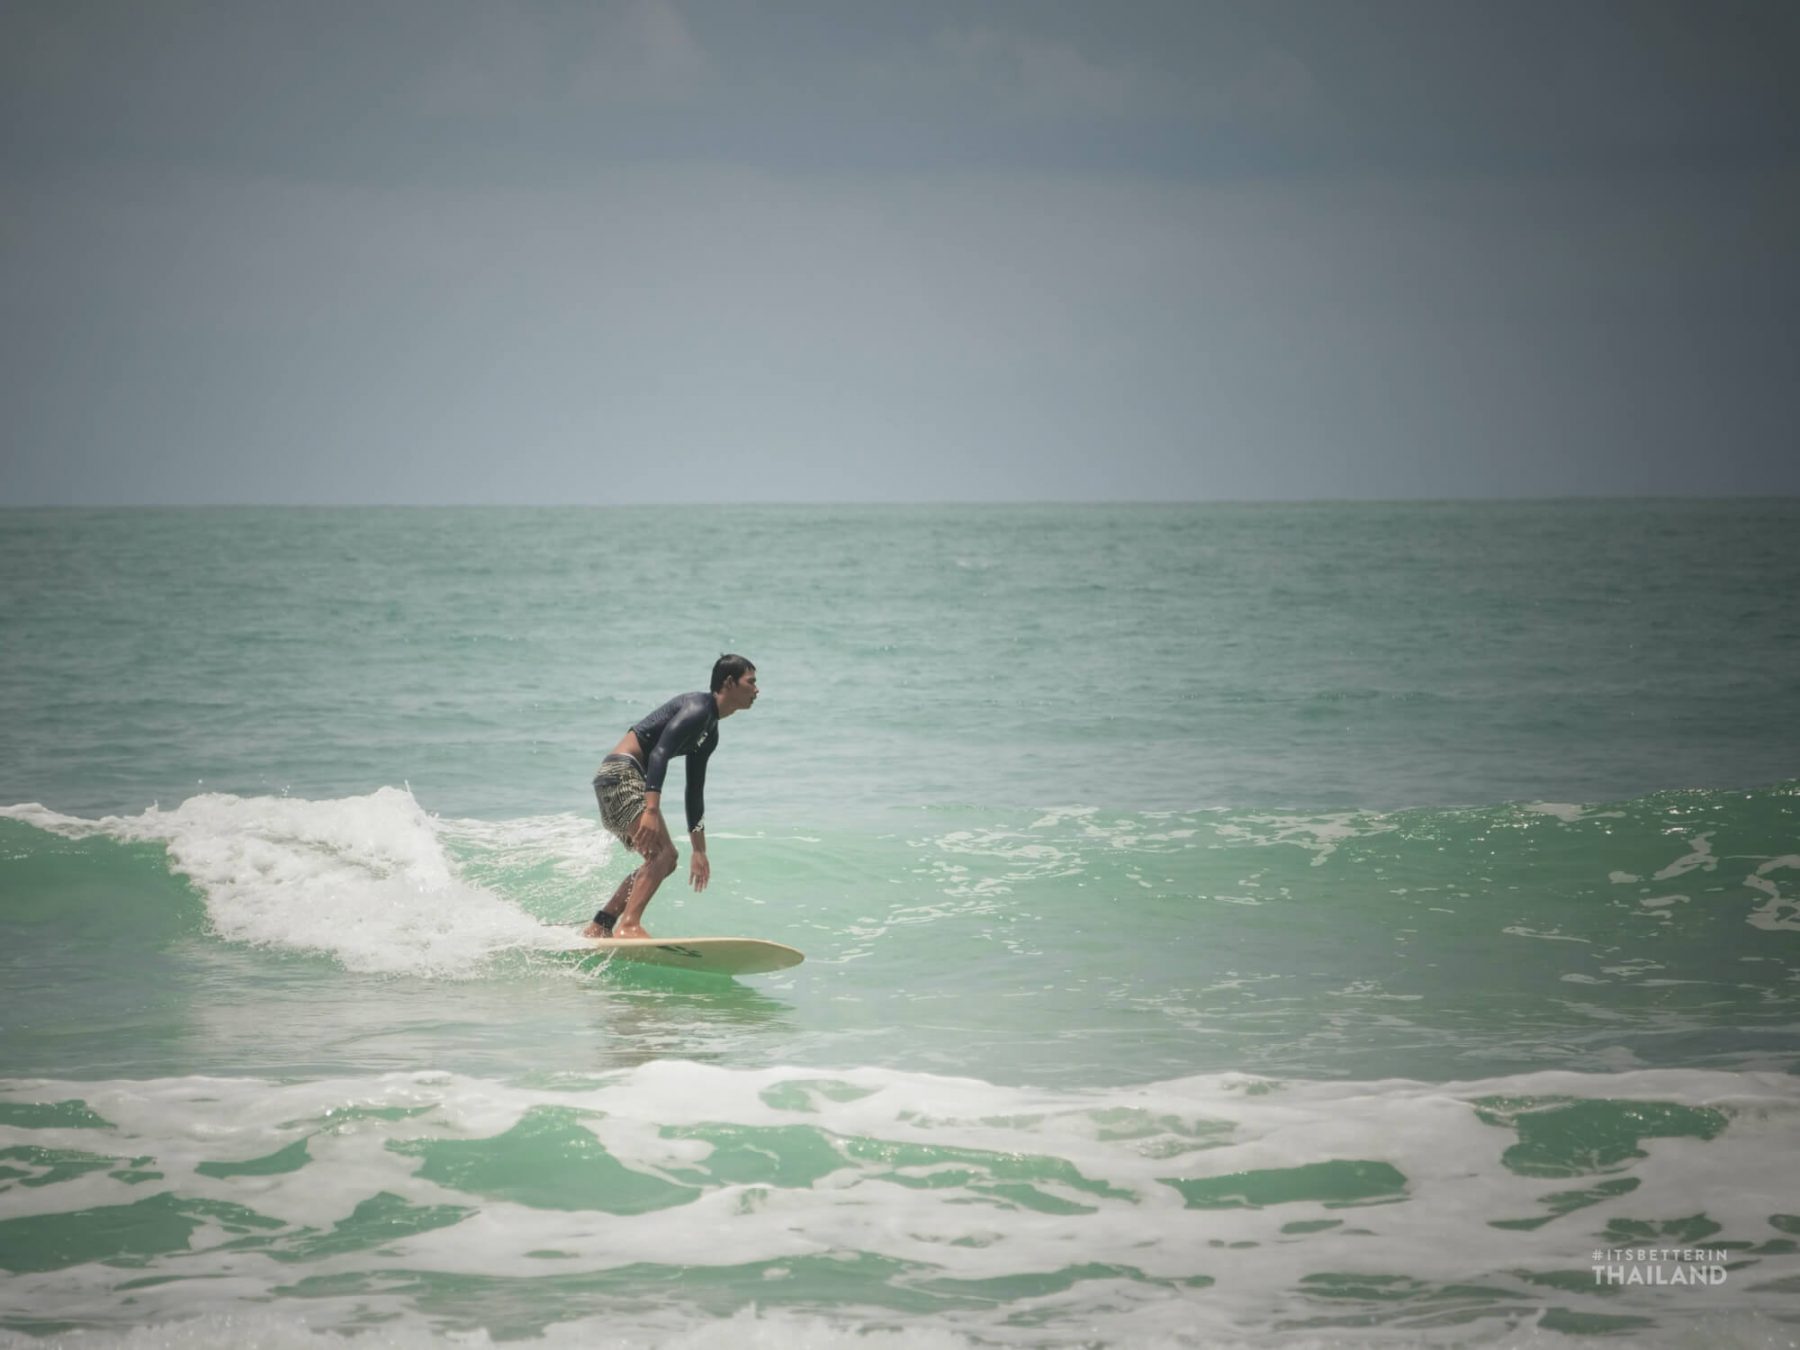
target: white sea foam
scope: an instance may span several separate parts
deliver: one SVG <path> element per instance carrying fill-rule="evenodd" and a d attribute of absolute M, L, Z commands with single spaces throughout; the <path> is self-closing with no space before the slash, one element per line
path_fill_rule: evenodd
<path fill-rule="evenodd" d="M 772 1301 L 794 1263 L 878 1258 L 932 1278 L 980 1282 L 1085 1268 L 1096 1273 L 1049 1293 L 870 1317 L 740 1313 L 735 1328 L 652 1280 L 600 1323 L 576 1303 L 548 1341 L 599 1331 L 626 1344 L 810 1344 L 843 1344 L 880 1327 L 896 1346 L 1021 1345 L 1291 1343 L 1272 1329 L 1321 1307 L 1296 1294 L 1320 1270 L 1402 1277 L 1423 1289 L 1482 1283 L 1514 1289 L 1528 1310 L 1542 1289 L 1519 1274 L 1585 1272 L 1605 1225 L 1705 1214 L 1724 1238 L 1765 1240 L 1782 1199 L 1768 1188 L 1800 1144 L 1800 1094 L 1789 1076 L 1658 1069 L 1599 1075 L 1551 1072 L 1466 1083 L 1272 1082 L 1230 1073 L 1110 1089 L 1051 1091 L 880 1069 L 735 1069 L 666 1060 L 559 1090 L 439 1073 L 287 1083 L 201 1078 L 4 1084 L 0 1096 L 16 1102 L 80 1099 L 111 1128 L 0 1128 L 0 1142 L 148 1158 L 158 1189 L 217 1206 L 238 1204 L 293 1228 L 328 1232 L 374 1195 L 473 1211 L 454 1224 L 292 1264 L 234 1242 L 221 1220 L 207 1218 L 182 1252 L 152 1259 L 143 1274 L 189 1277 L 122 1290 L 117 1270 L 96 1263 L 13 1275 L 7 1286 L 12 1309 L 145 1323 L 168 1340 L 95 1339 L 102 1346 L 209 1345 L 302 1275 L 322 1285 L 319 1296 L 282 1303 L 287 1315 L 329 1329 L 384 1316 L 398 1349 L 422 1332 L 405 1278 L 388 1289 L 367 1286 L 370 1271 L 430 1272 L 446 1280 L 518 1280 L 654 1266 L 690 1272 L 767 1264 Z M 531 1204 L 424 1175 L 418 1153 L 432 1141 L 492 1140 L 545 1108 L 561 1107 L 624 1169 L 695 1190 L 688 1203 L 626 1215 Z M 1498 1098 L 1511 1113 L 1593 1097 L 1713 1107 L 1729 1123 L 1720 1139 L 1641 1137 L 1632 1156 L 1592 1166 L 1587 1177 L 1628 1175 L 1639 1184 L 1534 1230 L 1495 1227 L 1497 1220 L 1549 1219 L 1545 1198 L 1593 1184 L 1583 1177 L 1525 1175 L 1501 1162 L 1520 1135 L 1479 1115 L 1476 1102 Z M 1345 1207 L 1320 1198 L 1191 1208 L 1169 1179 L 1206 1182 L 1346 1160 L 1395 1168 L 1404 1192 Z M 714 1149 L 694 1128 L 722 1126 L 738 1138 L 762 1128 L 810 1129 L 838 1163 L 806 1184 L 693 1180 Z M 153 1188 L 103 1171 L 7 1192 L 9 1217 L 141 1202 Z M 1681 1319 L 1698 1313 L 1691 1294 L 1650 1289 L 1590 1295 L 1564 1285 L 1551 1301 L 1599 1313 L 1653 1315 L 1680 1340 Z M 1784 1308 L 1777 1289 L 1796 1262 L 1773 1251 L 1734 1277 L 1716 1311 L 1760 1315 Z M 1063 1211 L 1005 1203 L 982 1177 L 1039 1156 L 1074 1169 L 1039 1168 L 1029 1184 Z M 309 1160 L 291 1172 L 222 1175 L 202 1163 L 248 1162 L 305 1140 Z M 1409 1327 L 1389 1326 L 1379 1343 L 1403 1342 Z M 290 1325 L 275 1320 L 267 1333 L 278 1346 Z"/>
<path fill-rule="evenodd" d="M 1547 815 L 1566 823 L 1578 823 L 1587 816 L 1589 808 L 1582 805 L 1570 803 L 1536 802 L 1524 804 L 1521 809 L 1528 813 Z"/>
<path fill-rule="evenodd" d="M 1053 1319 L 1028 1335 L 968 1332 L 921 1325 L 895 1327 L 892 1315 L 848 1309 L 831 1316 L 747 1308 L 729 1317 L 702 1320 L 699 1314 L 665 1318 L 647 1327 L 643 1315 L 595 1317 L 553 1325 L 528 1341 L 492 1337 L 486 1330 L 439 1331 L 425 1318 L 404 1319 L 343 1331 L 315 1328 L 310 1322 L 328 1323 L 336 1309 L 328 1304 L 305 1317 L 262 1310 L 196 1316 L 118 1331 L 86 1331 L 46 1337 L 0 1332 L 0 1346 L 10 1350 L 344 1350 L 492 1350 L 523 1345 L 535 1350 L 974 1350 L 996 1344 L 1094 1346 L 1098 1341 L 1059 1335 Z M 1594 1337 L 1560 1334 L 1531 1324 L 1448 1327 L 1440 1331 L 1346 1330 L 1331 1334 L 1287 1332 L 1260 1338 L 1184 1304 L 1148 1302 L 1128 1309 L 1116 1295 L 1109 1344 L 1139 1350 L 1342 1350 L 1475 1346 L 1490 1350 L 1592 1350 Z M 1796 1342 L 1783 1324 L 1757 1316 L 1726 1313 L 1692 1326 L 1632 1342 L 1679 1350 L 1791 1350 Z"/>
<path fill-rule="evenodd" d="M 1654 874 L 1652 879 L 1658 881 L 1668 880 L 1697 869 L 1711 872 L 1717 868 L 1718 860 L 1712 853 L 1711 844 L 1712 832 L 1708 831 L 1691 837 L 1686 841 L 1691 851 Z"/>
<path fill-rule="evenodd" d="M 1310 816 L 1268 814 L 1237 816 L 1231 823 L 1218 825 L 1217 833 L 1223 840 L 1261 846 L 1281 844 L 1293 845 L 1315 852 L 1312 866 L 1323 866 L 1343 842 L 1390 832 L 1398 828 L 1398 823 L 1381 816 L 1354 812 L 1342 812 Z"/>
<path fill-rule="evenodd" d="M 584 882 L 596 878 L 610 861 L 613 850 L 610 838 L 590 816 L 563 813 L 549 816 L 518 818 L 498 821 L 428 818 L 434 833 L 446 845 L 475 852 L 489 865 L 526 868 L 546 865 L 560 878 Z"/>
<path fill-rule="evenodd" d="M 1765 902 L 1754 911 L 1747 921 L 1753 926 L 1770 931 L 1781 930 L 1800 931 L 1800 901 L 1783 892 L 1769 874 L 1781 869 L 1800 869 L 1800 855 L 1785 855 L 1765 861 L 1745 882 L 1747 886 L 1765 896 Z"/>
<path fill-rule="evenodd" d="M 1554 931 L 1547 932 L 1535 930 L 1523 925 L 1512 925 L 1502 929 L 1505 934 L 1547 941 L 1559 941 L 1591 945 L 1591 940 Z"/>
<path fill-rule="evenodd" d="M 619 1317 L 590 1318 L 551 1326 L 525 1344 L 536 1350 L 845 1350 L 974 1350 L 979 1341 L 947 1330 L 883 1328 L 878 1318 L 808 1316 L 749 1308 L 731 1317 L 700 1321 L 693 1316 L 661 1319 L 662 1325 L 643 1326 L 641 1314 L 623 1328 Z M 198 1316 L 115 1332 L 83 1332 L 49 1338 L 0 1333 L 0 1346 L 12 1350 L 43 1350 L 56 1345 L 72 1350 L 487 1350 L 521 1344 L 516 1339 L 495 1339 L 486 1330 L 442 1331 L 422 1317 L 340 1333 L 308 1324 L 315 1320 L 328 1324 L 338 1310 L 329 1304 L 306 1317 L 259 1310 Z"/>
<path fill-rule="evenodd" d="M 220 938 L 276 948 L 326 953 L 354 972 L 469 976 L 500 950 L 559 946 L 560 938 L 513 902 L 463 878 L 445 850 L 446 837 L 501 847 L 543 849 L 542 834 L 552 837 L 565 866 L 585 875 L 596 872 L 606 857 L 593 842 L 598 831 L 576 832 L 557 817 L 545 822 L 440 822 L 426 813 L 407 790 L 387 787 L 365 796 L 319 801 L 285 797 L 196 796 L 167 811 L 155 806 L 137 816 L 83 820 L 31 804 L 0 809 L 0 813 L 72 839 L 96 836 L 162 843 L 172 869 L 190 879 L 204 900 L 210 924 Z"/>

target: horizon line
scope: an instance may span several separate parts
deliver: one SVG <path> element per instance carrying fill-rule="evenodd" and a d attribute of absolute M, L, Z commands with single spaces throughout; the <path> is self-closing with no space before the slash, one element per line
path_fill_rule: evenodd
<path fill-rule="evenodd" d="M 1003 508 L 1051 507 L 1315 506 L 1320 505 L 1510 505 L 1623 502 L 1727 502 L 1800 500 L 1800 492 L 1712 493 L 1572 493 L 1545 495 L 1378 497 L 1304 497 L 956 499 L 952 498 L 795 500 L 673 500 L 636 502 L 322 501 L 278 502 L 248 500 L 225 502 L 78 502 L 0 503 L 0 512 L 52 511 L 223 510 L 637 510 L 712 508 L 752 509 L 966 507 Z"/>

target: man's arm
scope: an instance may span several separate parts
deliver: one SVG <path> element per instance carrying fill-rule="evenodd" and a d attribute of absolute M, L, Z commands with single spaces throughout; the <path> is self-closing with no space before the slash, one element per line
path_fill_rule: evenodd
<path fill-rule="evenodd" d="M 704 890 L 710 877 L 710 863 L 706 853 L 704 826 L 704 788 L 707 764 L 717 742 L 716 737 L 704 749 L 688 756 L 685 804 L 691 849 L 690 882 L 696 892 Z"/>
<path fill-rule="evenodd" d="M 704 792 L 707 764 L 716 743 L 716 739 L 701 750 L 688 755 L 686 775 L 685 803 L 687 823 L 690 834 L 703 830 L 704 818 Z"/>
<path fill-rule="evenodd" d="M 662 790 L 671 758 L 684 752 L 710 721 L 704 704 L 697 702 L 674 713 L 658 736 L 645 767 L 645 809 L 634 830 L 633 841 L 641 853 L 648 854 L 658 840 L 665 844 L 670 842 L 666 824 L 663 819 L 660 806 Z M 690 826 L 700 818 L 690 817 Z"/>
<path fill-rule="evenodd" d="M 644 772 L 647 800 L 653 793 L 659 800 L 671 760 L 677 756 L 685 754 L 708 720 L 703 709 L 696 707 L 686 707 L 675 713 L 661 731 L 648 757 Z"/>

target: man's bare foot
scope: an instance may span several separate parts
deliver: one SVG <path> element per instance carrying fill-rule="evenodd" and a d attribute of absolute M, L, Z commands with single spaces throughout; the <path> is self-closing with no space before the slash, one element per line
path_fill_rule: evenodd
<path fill-rule="evenodd" d="M 585 938 L 603 938 L 611 935 L 598 924 L 591 921 L 581 930 L 581 936 Z"/>
<path fill-rule="evenodd" d="M 628 925 L 621 923 L 615 926 L 612 936 L 619 938 L 640 939 L 647 939 L 651 937 L 640 925 Z"/>

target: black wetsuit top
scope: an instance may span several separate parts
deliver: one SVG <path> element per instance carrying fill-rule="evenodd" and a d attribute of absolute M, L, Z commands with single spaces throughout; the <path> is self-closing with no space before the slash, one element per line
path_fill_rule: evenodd
<path fill-rule="evenodd" d="M 661 792 L 670 759 L 678 755 L 687 757 L 685 802 L 689 832 L 699 828 L 704 821 L 704 785 L 707 762 L 717 744 L 718 713 L 714 695 L 701 691 L 676 696 L 631 727 L 647 759 L 644 770 L 646 792 Z"/>

